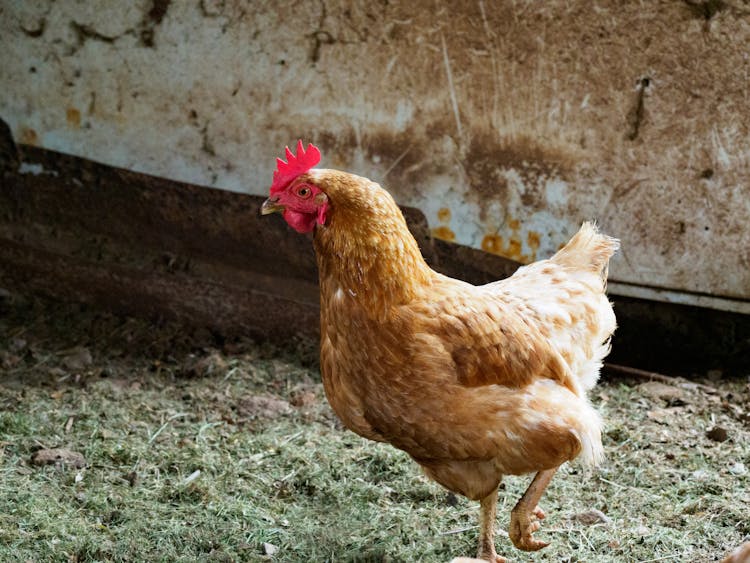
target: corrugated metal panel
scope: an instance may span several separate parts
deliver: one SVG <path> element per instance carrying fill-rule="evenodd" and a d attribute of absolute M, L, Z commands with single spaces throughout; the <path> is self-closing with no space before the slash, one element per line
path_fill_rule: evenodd
<path fill-rule="evenodd" d="M 401 203 L 423 209 L 435 236 L 525 262 L 549 255 L 587 218 L 597 218 L 606 231 L 622 239 L 623 251 L 612 265 L 613 291 L 750 313 L 750 28 L 750 11 L 742 1 L 726 1 L 706 10 L 681 2 L 624 3 L 575 1 L 474 3 L 436 8 L 434 2 L 368 2 L 272 3 L 211 1 L 115 3 L 60 0 L 0 6 L 0 116 L 10 124 L 16 140 L 178 180 L 258 194 L 265 193 L 279 148 L 301 136 L 322 146 L 325 165 L 364 174 L 386 185 Z M 21 164 L 28 173 L 40 173 L 33 162 Z"/>

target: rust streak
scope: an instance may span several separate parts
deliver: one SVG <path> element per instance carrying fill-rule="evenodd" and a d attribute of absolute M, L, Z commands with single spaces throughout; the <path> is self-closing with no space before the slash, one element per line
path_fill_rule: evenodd
<path fill-rule="evenodd" d="M 38 136 L 35 130 L 31 128 L 23 128 L 20 133 L 19 138 L 20 143 L 30 145 L 35 145 L 39 142 Z"/>
<path fill-rule="evenodd" d="M 81 115 L 79 110 L 75 108 L 68 108 L 66 111 L 66 119 L 69 125 L 75 128 L 80 127 Z"/>
<path fill-rule="evenodd" d="M 450 242 L 454 242 L 456 237 L 454 232 L 450 228 L 446 226 L 440 226 L 435 228 L 431 231 L 434 237 L 443 240 Z"/>
<path fill-rule="evenodd" d="M 495 234 L 489 234 L 484 236 L 481 245 L 482 250 L 494 254 L 501 254 L 503 245 L 503 237 L 499 235 Z"/>

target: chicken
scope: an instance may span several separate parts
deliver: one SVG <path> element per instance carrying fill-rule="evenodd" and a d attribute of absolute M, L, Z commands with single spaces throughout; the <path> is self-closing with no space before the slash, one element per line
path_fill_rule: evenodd
<path fill-rule="evenodd" d="M 533 536 L 545 515 L 537 504 L 559 465 L 577 458 L 594 465 L 602 458 L 601 419 L 585 395 L 595 384 L 617 321 L 605 293 L 608 261 L 618 247 L 618 240 L 599 234 L 595 226 L 585 222 L 578 233 L 554 257 L 522 267 L 511 277 L 478 287 L 433 271 L 424 260 L 400 210 L 389 193 L 371 180 L 341 171 L 314 168 L 321 158 L 318 148 L 299 142 L 296 155 L 286 148 L 287 163 L 279 158 L 268 200 L 262 205 L 262 214 L 281 212 L 287 223 L 299 233 L 312 233 L 319 271 L 321 314 L 321 369 L 326 398 L 346 427 L 365 438 L 388 443 L 408 453 L 423 469 L 426 475 L 447 489 L 480 502 L 479 558 L 495 562 L 506 561 L 496 553 L 493 539 L 498 488 L 503 476 L 536 473 L 530 486 L 512 510 L 509 535 L 516 548 L 532 551 L 549 545 Z"/>

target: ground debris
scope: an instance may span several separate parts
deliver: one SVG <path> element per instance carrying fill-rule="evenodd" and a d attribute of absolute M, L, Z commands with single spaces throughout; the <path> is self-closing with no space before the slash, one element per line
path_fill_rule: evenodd
<path fill-rule="evenodd" d="M 660 382 L 670 386 L 674 386 L 690 390 L 697 389 L 709 394 L 718 394 L 717 388 L 709 385 L 687 381 L 682 378 L 669 376 L 659 373 L 621 365 L 609 363 L 605 363 L 603 369 L 608 372 L 635 378 L 638 379 L 656 382 Z"/>
<path fill-rule="evenodd" d="M 717 442 L 722 442 L 726 441 L 729 437 L 728 432 L 724 427 L 718 426 L 714 426 L 706 432 L 706 436 L 710 439 Z"/>
<path fill-rule="evenodd" d="M 748 470 L 744 463 L 740 462 L 735 462 L 729 466 L 729 472 L 733 475 L 739 476 L 743 476 L 747 474 Z"/>
<path fill-rule="evenodd" d="M 295 407 L 308 407 L 316 404 L 318 400 L 314 387 L 307 385 L 301 385 L 291 391 L 289 401 L 290 404 Z"/>
<path fill-rule="evenodd" d="M 674 416 L 682 413 L 683 409 L 679 407 L 672 407 L 670 408 L 659 408 L 647 411 L 646 416 L 650 419 L 660 424 L 669 425 L 670 421 L 674 420 Z"/>
<path fill-rule="evenodd" d="M 190 378 L 199 378 L 223 375 L 227 370 L 228 365 L 226 360 L 217 350 L 212 350 L 205 354 L 190 354 L 179 371 L 179 376 Z"/>
<path fill-rule="evenodd" d="M 237 406 L 238 413 L 242 418 L 255 419 L 272 419 L 292 412 L 292 407 L 288 402 L 270 395 L 260 394 L 262 395 L 250 395 L 242 398 Z"/>
<path fill-rule="evenodd" d="M 686 404 L 687 393 L 682 389 L 673 385 L 669 385 L 656 381 L 649 381 L 638 385 L 638 390 L 643 394 L 655 400 L 661 400 L 672 406 L 678 406 Z"/>
<path fill-rule="evenodd" d="M 598 509 L 592 509 L 573 515 L 571 519 L 586 525 L 592 525 L 600 523 L 607 524 L 611 523 L 611 519 Z"/>
<path fill-rule="evenodd" d="M 85 458 L 81 453 L 64 448 L 54 448 L 52 449 L 42 449 L 35 451 L 31 458 L 32 463 L 39 466 L 53 464 L 59 467 L 71 467 L 79 469 L 85 467 L 87 463 Z"/>
<path fill-rule="evenodd" d="M 92 354 L 87 347 L 77 346 L 67 351 L 63 354 L 62 361 L 64 367 L 71 371 L 80 371 L 89 367 L 93 362 Z"/>

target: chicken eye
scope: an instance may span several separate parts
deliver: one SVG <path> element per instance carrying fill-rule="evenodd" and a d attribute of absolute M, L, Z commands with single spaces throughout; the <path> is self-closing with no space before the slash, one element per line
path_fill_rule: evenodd
<path fill-rule="evenodd" d="M 310 188 L 306 186 L 301 186 L 297 191 L 297 195 L 302 198 L 306 198 L 310 196 L 311 194 L 311 190 Z"/>

